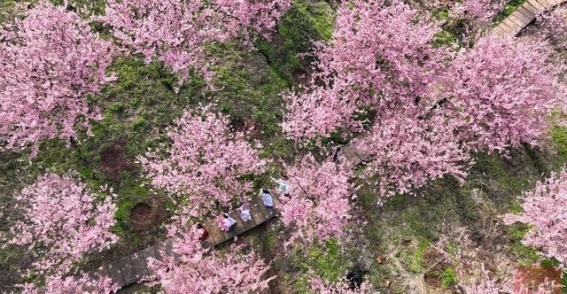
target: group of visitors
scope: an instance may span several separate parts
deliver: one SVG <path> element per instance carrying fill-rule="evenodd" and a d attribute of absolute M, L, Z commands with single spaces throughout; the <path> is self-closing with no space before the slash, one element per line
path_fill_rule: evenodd
<path fill-rule="evenodd" d="M 236 220 L 227 213 L 224 213 L 217 218 L 217 222 L 220 228 L 224 232 L 228 232 L 236 224 Z M 265 207 L 270 210 L 274 208 L 274 200 L 269 190 L 262 188 L 258 195 L 262 201 Z M 248 203 L 245 203 L 237 209 L 236 208 L 236 212 L 244 224 L 252 220 L 252 216 L 250 213 L 250 207 Z M 272 178 L 272 180 L 278 184 L 278 192 L 282 195 L 286 197 L 290 197 L 290 190 L 289 186 L 284 179 L 277 179 Z M 203 226 L 198 225 L 198 229 L 205 231 L 201 236 L 203 240 L 207 239 L 209 235 Z"/>
<path fill-rule="evenodd" d="M 224 213 L 216 219 L 219 226 L 222 231 L 227 232 L 238 222 L 227 213 Z M 269 190 L 262 188 L 259 192 L 259 197 L 262 201 L 263 205 L 270 210 L 274 208 L 274 204 L 273 197 Z M 236 210 L 238 216 L 244 224 L 252 220 L 252 216 L 250 210 L 249 203 L 245 203 Z M 286 179 L 276 179 L 272 178 L 278 185 L 278 192 L 285 197 L 290 197 L 290 188 L 287 183 Z M 197 224 L 197 228 L 199 233 L 199 239 L 202 241 L 206 240 L 209 236 L 208 232 L 201 224 Z"/>
<path fill-rule="evenodd" d="M 227 232 L 235 225 L 237 221 L 231 217 L 228 213 L 224 213 L 218 220 L 219 225 L 222 231 Z M 252 220 L 249 204 L 245 203 L 236 210 L 239 217 L 244 224 Z M 261 189 L 259 195 L 259 196 L 262 201 L 264 206 L 269 209 L 273 209 L 274 204 L 273 203 L 273 198 L 270 192 L 266 189 Z"/>

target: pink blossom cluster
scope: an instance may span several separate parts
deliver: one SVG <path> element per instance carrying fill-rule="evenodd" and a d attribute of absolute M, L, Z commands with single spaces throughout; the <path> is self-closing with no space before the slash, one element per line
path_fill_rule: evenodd
<path fill-rule="evenodd" d="M 247 293 L 259 291 L 268 288 L 268 282 L 276 277 L 264 277 L 269 267 L 253 252 L 246 254 L 241 253 L 239 248 L 233 248 L 222 255 L 204 249 L 198 239 L 200 235 L 197 228 L 193 227 L 175 237 L 172 244 L 174 253 L 180 256 L 180 261 L 176 262 L 173 257 L 165 257 L 163 261 L 151 260 L 149 265 L 155 272 L 156 282 L 160 284 L 165 293 Z"/>
<path fill-rule="evenodd" d="M 550 39 L 551 43 L 561 50 L 567 49 L 567 8 L 558 7 L 557 9 L 551 12 L 545 13 L 537 16 L 538 22 L 541 22 L 541 29 L 543 33 L 546 38 Z"/>
<path fill-rule="evenodd" d="M 502 10 L 507 2 L 500 0 L 466 0 L 461 2 L 455 2 L 450 12 L 452 17 L 462 18 L 471 20 L 481 25 L 489 25 L 496 14 Z"/>
<path fill-rule="evenodd" d="M 459 165 L 468 158 L 453 139 L 451 126 L 442 114 L 436 116 L 420 102 L 418 97 L 427 97 L 432 82 L 442 64 L 440 56 L 447 55 L 444 50 L 432 48 L 430 41 L 438 30 L 433 24 L 419 17 L 418 13 L 402 2 L 395 1 L 389 6 L 380 1 L 354 1 L 351 5 L 344 4 L 339 8 L 334 36 L 329 44 L 319 44 L 315 53 L 318 61 L 313 81 L 303 92 L 287 94 L 288 111 L 283 128 L 290 136 L 299 139 L 308 139 L 327 136 L 336 131 L 361 131 L 363 122 L 354 118 L 359 114 L 369 110 L 375 113 L 375 122 L 366 135 L 355 143 L 358 150 L 370 156 L 369 171 L 379 174 L 381 191 L 385 195 L 405 192 L 422 185 L 428 180 L 438 178 L 449 172 L 462 178 L 464 171 Z"/>
<path fill-rule="evenodd" d="M 200 216 L 213 210 L 217 202 L 224 206 L 229 206 L 234 198 L 243 197 L 251 191 L 252 183 L 241 178 L 245 175 L 258 174 L 263 171 L 264 161 L 260 159 L 257 151 L 244 139 L 244 133 L 231 130 L 227 119 L 224 115 L 211 112 L 209 107 L 204 107 L 196 111 L 186 110 L 182 116 L 174 121 L 174 125 L 168 129 L 168 135 L 171 140 L 171 145 L 162 151 L 168 154 L 164 157 L 158 152 L 149 152 L 138 158 L 153 187 L 165 189 L 169 193 L 184 197 L 184 208 L 180 215 L 193 216 Z"/>
<path fill-rule="evenodd" d="M 112 280 L 108 277 L 94 280 L 83 275 L 82 277 L 70 276 L 64 278 L 58 277 L 48 277 L 46 281 L 45 286 L 40 288 L 33 284 L 26 284 L 22 286 L 22 294 L 65 294 L 88 293 L 109 294 L 114 293 L 119 290 L 118 286 L 112 282 Z"/>
<path fill-rule="evenodd" d="M 365 172 L 367 176 L 378 175 L 377 183 L 380 194 L 384 196 L 392 196 L 396 194 L 412 194 L 430 181 L 441 178 L 448 174 L 452 175 L 463 182 L 467 174 L 466 170 L 471 160 L 469 154 L 455 138 L 450 120 L 441 116 L 434 116 L 426 120 L 422 120 L 404 113 L 399 113 L 387 118 L 383 116 L 379 122 L 371 127 L 368 134 L 359 140 L 354 142 L 354 147 L 372 159 L 367 165 Z"/>
<path fill-rule="evenodd" d="M 444 73 L 440 79 L 445 86 L 442 96 L 448 99 L 447 107 L 453 124 L 456 130 L 457 139 L 466 143 L 473 150 L 503 151 L 506 147 L 515 147 L 524 142 L 537 147 L 538 141 L 549 127 L 547 116 L 553 108 L 558 106 L 560 92 L 557 77 L 563 67 L 549 62 L 551 53 L 549 46 L 544 41 L 520 40 L 492 37 L 485 37 L 478 40 L 473 48 L 461 51 Z"/>
<path fill-rule="evenodd" d="M 276 28 L 277 22 L 281 17 L 292 5 L 293 0 L 240 0 L 236 1 L 232 0 L 216 0 L 215 3 L 226 16 L 231 17 L 238 20 L 241 25 L 252 28 L 266 39 L 270 39 L 270 35 Z"/>
<path fill-rule="evenodd" d="M 560 287 L 552 282 L 535 285 L 529 287 L 525 285 L 530 281 L 526 281 L 524 277 L 516 270 L 511 280 L 500 282 L 490 276 L 490 272 L 482 264 L 481 275 L 480 279 L 475 280 L 471 285 L 460 283 L 459 285 L 466 293 L 477 294 L 498 294 L 503 293 L 526 294 L 549 294 L 558 293 L 557 291 Z"/>
<path fill-rule="evenodd" d="M 200 0 L 187 1 L 183 0 L 162 1 L 156 0 L 125 0 L 121 1 L 111 0 L 107 3 L 105 15 L 98 19 L 102 22 L 111 26 L 113 34 L 127 47 L 145 56 L 147 62 L 154 60 L 162 61 L 175 72 L 179 74 L 181 83 L 188 80 L 192 71 L 196 71 L 204 76 L 205 80 L 210 80 L 212 73 L 208 70 L 213 57 L 206 54 L 205 46 L 210 43 L 221 42 L 238 37 L 248 39 L 246 28 L 250 26 L 266 35 L 275 28 L 275 22 L 291 5 L 291 0 L 262 0 L 258 1 L 242 0 L 237 1 L 223 0 L 210 1 Z"/>
<path fill-rule="evenodd" d="M 342 128 L 360 130 L 360 122 L 353 119 L 354 115 L 368 108 L 382 112 L 399 106 L 412 105 L 417 96 L 423 96 L 432 73 L 440 64 L 434 60 L 436 56 L 429 42 L 438 29 L 425 21 L 415 22 L 418 17 L 417 11 L 399 1 L 395 1 L 390 5 L 386 5 L 380 0 L 371 1 L 356 1 L 345 3 L 339 7 L 335 23 L 336 30 L 329 44 L 317 44 L 314 53 L 318 61 L 315 65 L 313 80 L 302 93 L 291 93 L 284 96 L 288 101 L 288 111 L 282 127 L 289 136 L 296 138 L 309 139 L 327 135 Z"/>
<path fill-rule="evenodd" d="M 86 253 L 102 251 L 117 242 L 117 237 L 108 230 L 116 223 L 114 216 L 116 208 L 112 201 L 115 195 L 107 195 L 104 200 L 99 201 L 100 196 L 90 191 L 85 184 L 78 182 L 74 176 L 62 176 L 52 173 L 48 173 L 39 177 L 35 183 L 24 188 L 19 194 L 15 195 L 16 204 L 14 209 L 22 209 L 25 219 L 17 221 L 10 230 L 13 237 L 7 243 L 21 246 L 26 245 L 39 257 L 32 265 L 38 274 L 60 275 L 68 271 L 71 265 L 81 260 Z"/>
<path fill-rule="evenodd" d="M 481 271 L 481 275 L 480 279 L 476 280 L 472 284 L 468 285 L 460 283 L 459 286 L 464 289 L 465 293 L 484 294 L 499 294 L 501 290 L 501 285 L 494 279 L 488 274 L 490 273 L 482 264 Z"/>
<path fill-rule="evenodd" d="M 298 165 L 286 168 L 291 192 L 289 198 L 284 196 L 280 197 L 281 204 L 279 208 L 282 214 L 281 219 L 286 225 L 294 224 L 297 228 L 294 237 L 311 243 L 315 238 L 321 241 L 335 237 L 339 237 L 343 234 L 345 226 L 350 217 L 350 207 L 349 198 L 352 192 L 352 186 L 348 181 L 352 175 L 350 171 L 342 169 L 337 165 L 329 161 L 318 164 L 310 153 L 304 157 Z"/>
<path fill-rule="evenodd" d="M 77 136 L 74 126 L 78 125 L 89 129 L 89 119 L 101 119 L 97 109 L 90 106 L 84 99 L 85 95 L 98 93 L 102 85 L 112 80 L 105 72 L 112 60 L 114 49 L 110 42 L 103 40 L 96 34 L 92 32 L 87 22 L 79 17 L 76 13 L 67 10 L 63 7 L 56 7 L 45 1 L 24 13 L 24 19 L 16 19 L 13 26 L 7 26 L 0 30 L 0 63 L 2 67 L 0 74 L 0 142 L 7 142 L 1 149 L 18 151 L 30 145 L 33 147 L 32 157 L 36 155 L 41 140 L 59 138 L 69 141 Z"/>
<path fill-rule="evenodd" d="M 521 222 L 529 225 L 532 227 L 522 241 L 525 245 L 540 249 L 543 255 L 549 258 L 556 258 L 563 266 L 567 266 L 567 218 L 565 217 L 567 214 L 567 170 L 563 169 L 561 172 L 552 174 L 550 178 L 540 182 L 536 186 L 534 190 L 526 193 L 522 204 L 523 212 L 517 215 L 513 214 L 506 214 L 503 220 L 507 224 L 511 224 L 517 222 Z"/>

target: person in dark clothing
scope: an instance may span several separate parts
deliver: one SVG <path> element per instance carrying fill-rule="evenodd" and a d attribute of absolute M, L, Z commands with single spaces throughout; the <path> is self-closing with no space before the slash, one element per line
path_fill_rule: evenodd
<path fill-rule="evenodd" d="M 360 286 L 364 281 L 364 275 L 368 272 L 357 268 L 355 268 L 348 272 L 346 277 L 349 282 L 349 288 L 352 290 L 360 288 Z"/>
<path fill-rule="evenodd" d="M 200 233 L 199 240 L 202 241 L 206 240 L 208 238 L 209 234 L 209 232 L 200 224 L 196 224 L 198 233 Z"/>
<path fill-rule="evenodd" d="M 341 147 L 336 147 L 334 150 L 333 154 L 332 159 L 334 163 L 338 163 L 338 158 L 340 150 L 341 152 Z"/>

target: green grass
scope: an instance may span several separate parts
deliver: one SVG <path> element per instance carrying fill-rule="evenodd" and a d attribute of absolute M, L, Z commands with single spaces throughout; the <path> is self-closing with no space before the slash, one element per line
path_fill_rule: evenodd
<path fill-rule="evenodd" d="M 554 125 L 551 131 L 552 142 L 553 146 L 556 150 L 558 158 L 554 161 L 552 167 L 554 170 L 558 170 L 567 164 L 567 128 L 558 125 Z"/>
<path fill-rule="evenodd" d="M 71 0 L 67 2 L 69 2 L 69 6 L 77 10 L 81 13 L 83 17 L 88 17 L 94 15 L 103 15 L 105 11 L 106 4 L 106 0 Z M 64 2 L 63 0 L 51 0 L 49 1 L 56 5 L 63 6 Z"/>
<path fill-rule="evenodd" d="M 419 273 L 424 271 L 425 270 L 424 265 L 424 260 L 423 255 L 425 250 L 430 247 L 430 242 L 425 240 L 421 240 L 417 248 L 413 253 L 409 262 L 409 268 L 412 272 Z"/>
<path fill-rule="evenodd" d="M 311 49 L 312 40 L 329 40 L 332 36 L 334 28 L 334 12 L 328 4 L 324 2 L 315 2 L 307 0 L 295 0 L 291 9 L 284 15 L 278 28 L 278 32 L 285 39 L 284 44 L 285 47 L 295 52 L 305 52 Z"/>
<path fill-rule="evenodd" d="M 322 244 L 313 244 L 306 248 L 297 248 L 291 253 L 290 262 L 296 267 L 293 269 L 287 269 L 283 276 L 286 283 L 292 285 L 295 293 L 310 293 L 308 281 L 312 275 L 318 276 L 327 281 L 335 282 L 345 275 L 347 268 L 346 256 L 345 256 L 336 240 L 332 239 L 327 241 Z"/>
<path fill-rule="evenodd" d="M 291 9 L 288 10 L 280 20 L 278 26 L 278 34 L 269 42 L 263 39 L 256 39 L 254 43 L 255 48 L 266 57 L 268 64 L 283 78 L 292 84 L 294 80 L 294 75 L 305 73 L 308 63 L 312 61 L 312 58 L 306 58 L 307 64 L 296 55 L 302 53 L 311 52 L 313 41 L 322 40 L 330 40 L 334 27 L 334 11 L 327 3 L 322 1 L 302 0 L 295 0 Z"/>
<path fill-rule="evenodd" d="M 306 263 L 309 265 L 309 269 L 316 271 L 317 275 L 328 281 L 337 281 L 345 273 L 345 267 L 344 258 L 338 243 L 336 240 L 330 240 L 325 242 L 324 247 L 314 246 L 308 251 Z"/>
<path fill-rule="evenodd" d="M 442 287 L 447 288 L 453 287 L 453 286 L 457 285 L 457 275 L 453 269 L 451 268 L 446 268 L 443 272 L 441 277 L 441 281 Z"/>
<path fill-rule="evenodd" d="M 442 47 L 444 46 L 459 50 L 452 47 L 459 46 L 457 47 L 470 46 L 467 42 L 465 45 L 463 37 L 470 34 L 470 31 L 474 26 L 471 21 L 461 17 L 453 18 L 450 17 L 450 9 L 445 5 L 434 9 L 431 13 L 436 20 L 442 22 L 441 30 L 436 33 L 433 38 L 432 43 L 434 47 Z"/>
<path fill-rule="evenodd" d="M 220 106 L 220 110 L 229 116 L 232 123 L 236 125 L 243 125 L 248 121 L 254 121 L 254 128 L 251 132 L 252 137 L 261 141 L 262 145 L 261 156 L 271 158 L 281 158 L 285 160 L 291 160 L 294 156 L 293 142 L 286 139 L 282 133 L 280 125 L 283 119 L 283 101 L 280 94 L 289 88 L 288 82 L 280 77 L 272 67 L 268 66 L 260 54 L 248 51 L 233 44 L 225 44 L 211 49 L 211 53 L 221 59 L 216 69 L 216 75 L 213 82 L 216 90 L 206 98 Z"/>
<path fill-rule="evenodd" d="M 509 247 L 512 253 L 516 255 L 520 263 L 528 264 L 532 264 L 538 261 L 539 257 L 535 249 L 524 245 L 521 242 L 526 233 L 530 230 L 529 226 L 520 223 L 516 223 L 506 227 L 506 233 L 510 238 L 510 242 Z"/>
<path fill-rule="evenodd" d="M 130 56 L 121 58 L 115 61 L 110 70 L 117 75 L 118 81 L 105 87 L 101 95 L 97 97 L 92 97 L 92 102 L 100 107 L 103 111 L 103 120 L 93 123 L 93 130 L 94 136 L 75 148 L 74 152 L 81 154 L 84 159 L 76 163 L 76 169 L 82 170 L 86 179 L 92 182 L 93 187 L 105 184 L 113 187 L 118 197 L 116 202 L 118 206 L 117 218 L 118 226 L 116 232 L 136 239 L 136 235 L 128 234 L 129 228 L 129 217 L 130 211 L 136 203 L 146 200 L 152 194 L 147 187 L 141 186 L 144 182 L 141 174 L 135 164 L 135 158 L 143 154 L 150 148 L 155 148 L 167 140 L 163 135 L 163 130 L 172 123 L 175 118 L 181 115 L 184 108 L 197 104 L 196 93 L 201 87 L 200 79 L 196 78 L 189 84 L 181 88 L 177 94 L 173 89 L 176 84 L 176 78 L 160 63 L 145 64 L 141 57 Z M 116 183 L 101 173 L 102 167 L 100 156 L 100 151 L 116 142 L 125 142 L 125 155 L 134 167 L 118 173 L 119 182 Z"/>
<path fill-rule="evenodd" d="M 435 181 L 422 190 L 420 196 L 397 195 L 388 199 L 381 208 L 376 205 L 376 191 L 367 183 L 373 179 L 368 177 L 365 182 L 360 181 L 355 184 L 363 186 L 358 191 L 358 203 L 368 224 L 363 228 L 364 234 L 370 244 L 377 244 L 371 250 L 373 256 L 387 255 L 394 247 L 405 270 L 409 273 L 419 274 L 429 266 L 424 263 L 424 253 L 430 244 L 434 243 L 442 234 L 446 234 L 447 226 L 467 226 L 471 232 L 484 232 L 483 223 L 498 222 L 498 216 L 508 212 L 521 210 L 518 199 L 522 192 L 532 188 L 550 162 L 547 156 L 536 150 L 521 147 L 512 151 L 508 160 L 496 155 L 475 154 L 476 163 L 470 171 L 466 183 L 462 186 L 455 180 L 450 177 Z M 521 241 L 528 228 L 521 225 L 504 226 L 504 233 L 509 239 L 506 247 L 509 253 L 525 263 L 537 261 L 539 257 L 534 249 L 521 244 Z M 456 276 L 453 268 L 445 267 L 427 274 L 439 280 L 442 287 L 451 288 L 456 282 Z M 483 202 L 477 203 L 473 198 L 473 189 L 481 196 Z M 384 279 L 394 279 L 386 270 Z"/>
<path fill-rule="evenodd" d="M 469 178 L 469 186 L 480 185 L 486 192 L 490 192 L 490 194 L 497 203 L 506 205 L 505 210 L 507 210 L 515 203 L 517 198 L 522 192 L 533 188 L 536 182 L 544 171 L 540 166 L 541 163 L 533 160 L 533 157 L 541 156 L 538 154 L 530 154 L 527 148 L 524 147 L 511 151 L 509 160 L 504 159 L 496 155 L 478 154 L 475 157 L 476 163 L 471 171 L 473 176 Z"/>
<path fill-rule="evenodd" d="M 269 137 L 280 130 L 278 125 L 282 118 L 282 112 L 280 92 L 288 88 L 287 82 L 279 77 L 272 68 L 268 67 L 259 54 L 246 54 L 246 51 L 241 51 L 234 45 L 227 44 L 216 47 L 213 53 L 223 59 L 221 65 L 217 66 L 216 73 L 213 83 L 218 90 L 211 94 L 210 99 L 221 106 L 221 111 L 230 115 L 232 119 L 252 118 L 261 128 L 263 137 Z"/>
<path fill-rule="evenodd" d="M 433 43 L 435 47 L 439 47 L 451 45 L 455 44 L 459 41 L 458 36 L 451 32 L 443 30 L 441 30 L 434 35 Z"/>

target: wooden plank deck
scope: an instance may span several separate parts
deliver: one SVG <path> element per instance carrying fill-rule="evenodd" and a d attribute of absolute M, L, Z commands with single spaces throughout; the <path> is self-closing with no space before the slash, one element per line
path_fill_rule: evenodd
<path fill-rule="evenodd" d="M 148 264 L 148 259 L 151 258 L 158 260 L 162 260 L 162 254 L 172 256 L 178 261 L 180 257 L 173 252 L 172 239 L 168 239 L 155 245 L 134 253 L 87 273 L 89 277 L 94 278 L 104 276 L 108 276 L 121 288 L 135 283 L 144 277 L 153 273 Z M 208 239 L 203 242 L 203 247 L 213 247 L 218 246 L 276 217 L 276 211 L 273 209 L 268 209 L 263 205 L 262 200 L 258 197 L 249 202 L 252 219 L 245 223 L 241 220 L 236 211 L 230 211 L 228 214 L 238 222 L 227 232 L 221 231 L 215 219 L 211 219 L 203 224 L 209 233 Z M 277 195 L 273 195 L 274 203 L 277 203 L 278 199 Z"/>
<path fill-rule="evenodd" d="M 502 37 L 513 37 L 535 20 L 537 14 L 548 10 L 557 5 L 559 5 L 567 1 L 567 0 L 528 0 L 520 6 L 512 13 L 492 30 L 491 34 Z"/>

